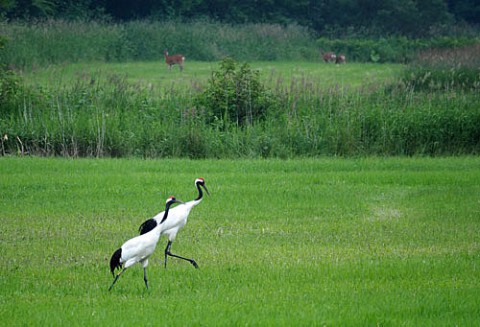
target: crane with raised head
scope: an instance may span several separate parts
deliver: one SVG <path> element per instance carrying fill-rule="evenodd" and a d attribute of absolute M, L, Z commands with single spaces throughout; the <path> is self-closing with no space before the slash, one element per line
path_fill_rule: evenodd
<path fill-rule="evenodd" d="M 171 210 L 168 220 L 164 222 L 161 233 L 167 235 L 168 241 L 165 251 L 165 259 L 164 264 L 166 269 L 167 263 L 167 257 L 170 256 L 190 262 L 197 269 L 198 265 L 194 259 L 184 257 L 171 253 L 170 249 L 172 244 L 175 239 L 178 232 L 186 223 L 191 210 L 203 200 L 203 188 L 209 196 L 209 192 L 205 184 L 204 178 L 197 178 L 195 181 L 195 185 L 198 191 L 198 195 L 196 199 L 177 206 Z M 138 231 L 142 234 L 146 233 L 158 226 L 163 220 L 163 212 L 158 214 L 154 217 L 142 223 Z"/>

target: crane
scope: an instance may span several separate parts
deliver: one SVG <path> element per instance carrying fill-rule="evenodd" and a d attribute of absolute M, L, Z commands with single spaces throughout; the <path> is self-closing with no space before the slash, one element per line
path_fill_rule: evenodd
<path fill-rule="evenodd" d="M 165 259 L 164 264 L 166 269 L 167 263 L 167 257 L 169 256 L 188 261 L 197 269 L 198 265 L 195 260 L 174 254 L 170 251 L 172 243 L 175 239 L 178 232 L 186 223 L 191 209 L 200 203 L 203 198 L 203 194 L 202 187 L 208 195 L 210 195 L 205 183 L 204 178 L 197 178 L 195 181 L 195 185 L 198 191 L 198 197 L 193 200 L 177 206 L 171 210 L 168 220 L 164 222 L 163 214 L 164 213 L 159 213 L 154 217 L 142 223 L 139 229 L 141 235 L 148 232 L 153 229 L 159 224 L 164 223 L 161 233 L 167 235 L 168 241 L 165 251 Z"/>
<path fill-rule="evenodd" d="M 146 267 L 148 266 L 148 260 L 154 251 L 159 239 L 164 226 L 163 224 L 166 220 L 168 216 L 170 207 L 173 203 L 185 203 L 172 196 L 166 200 L 166 207 L 160 224 L 159 224 L 153 229 L 148 232 L 133 238 L 127 241 L 118 249 L 112 255 L 110 262 L 110 269 L 114 278 L 114 279 L 109 289 L 110 291 L 118 279 L 127 268 L 137 263 L 141 263 L 144 271 L 144 280 L 146 288 L 148 289 L 148 283 L 146 271 Z M 118 273 L 115 277 L 115 269 L 123 269 Z"/>

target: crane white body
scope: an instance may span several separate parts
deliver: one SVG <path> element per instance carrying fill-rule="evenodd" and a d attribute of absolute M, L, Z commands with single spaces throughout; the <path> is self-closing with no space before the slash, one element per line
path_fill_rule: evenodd
<path fill-rule="evenodd" d="M 122 250 L 120 263 L 123 263 L 123 268 L 128 268 L 136 263 L 141 263 L 145 266 L 149 265 L 148 264 L 148 259 L 153 253 L 155 249 L 161 234 L 162 225 L 158 225 L 157 227 L 148 233 L 134 237 L 123 244 L 121 247 Z"/>
<path fill-rule="evenodd" d="M 193 208 L 201 202 L 203 198 L 197 200 L 193 200 L 177 206 L 169 211 L 168 219 L 163 222 L 161 231 L 161 235 L 166 235 L 169 241 L 174 241 L 179 230 L 185 226 L 187 222 L 189 214 Z M 157 222 L 157 227 L 161 221 L 164 215 L 164 212 L 161 212 L 152 218 Z"/>
<path fill-rule="evenodd" d="M 167 247 L 165 249 L 165 268 L 167 263 L 167 257 L 170 256 L 185 260 L 191 263 L 195 268 L 199 268 L 195 260 L 176 255 L 170 252 L 170 248 L 179 230 L 185 226 L 192 208 L 199 204 L 203 199 L 202 186 L 209 195 L 208 190 L 205 185 L 205 180 L 202 178 L 197 178 L 195 182 L 198 192 L 198 197 L 194 200 L 181 204 L 176 207 L 171 209 L 168 215 L 168 219 L 164 220 L 164 211 L 158 214 L 152 218 L 146 221 L 140 226 L 139 230 L 141 234 L 147 233 L 159 225 L 164 225 L 161 230 L 161 235 L 166 235 L 168 239 Z"/>
<path fill-rule="evenodd" d="M 144 271 L 144 279 L 147 290 L 148 288 L 148 284 L 146 272 L 146 268 L 148 265 L 148 259 L 154 252 L 164 226 L 161 222 L 152 230 L 144 234 L 135 237 L 127 241 L 118 249 L 113 254 L 110 261 L 110 268 L 113 275 L 116 268 L 124 268 L 115 276 L 114 280 L 109 289 L 110 290 L 123 272 L 128 268 L 137 263 L 142 264 Z M 173 197 L 167 198 L 166 206 L 166 210 L 164 211 L 162 216 L 163 222 L 168 221 L 166 218 L 168 217 L 170 205 L 176 202 L 184 204 L 182 202 L 177 200 Z"/>

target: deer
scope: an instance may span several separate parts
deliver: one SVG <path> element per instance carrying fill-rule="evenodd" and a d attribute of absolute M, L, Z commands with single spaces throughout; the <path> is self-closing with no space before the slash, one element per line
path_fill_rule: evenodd
<path fill-rule="evenodd" d="M 326 63 L 333 62 L 336 60 L 336 56 L 335 53 L 331 52 L 326 52 L 320 51 L 322 58 Z"/>
<path fill-rule="evenodd" d="M 340 55 L 336 56 L 335 63 L 338 64 L 342 64 L 346 62 L 346 58 L 344 54 L 338 54 Z"/>
<path fill-rule="evenodd" d="M 183 55 L 179 54 L 176 54 L 171 56 L 170 57 L 167 49 L 166 48 L 164 52 L 165 60 L 166 64 L 169 66 L 169 70 L 171 70 L 173 65 L 178 64 L 179 66 L 180 71 L 183 71 L 183 64 L 185 60 L 185 58 Z"/>

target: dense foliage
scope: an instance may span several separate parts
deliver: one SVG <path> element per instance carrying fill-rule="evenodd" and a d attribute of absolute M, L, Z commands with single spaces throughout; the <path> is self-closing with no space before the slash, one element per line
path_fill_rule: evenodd
<path fill-rule="evenodd" d="M 89 22 L 81 21 L 50 20 L 32 23 L 18 22 L 0 23 L 0 29 L 7 42 L 4 49 L 0 53 L 0 62 L 19 69 L 33 69 L 53 64 L 99 61 L 112 62 L 163 60 L 163 51 L 167 48 L 171 53 L 180 52 L 186 56 L 187 60 L 216 61 L 231 57 L 239 61 L 265 61 L 282 60 L 295 61 L 299 60 L 320 61 L 320 50 L 346 54 L 347 62 L 407 63 L 414 58 L 417 51 L 433 48 L 457 48 L 480 43 L 478 36 L 442 36 L 420 39 L 401 36 L 367 37 L 353 37 L 346 39 L 331 39 L 324 37 L 317 38 L 310 30 L 297 24 L 284 26 L 276 24 L 247 24 L 236 26 L 208 21 L 195 21 L 187 23 L 176 21 L 135 21 L 124 23 Z"/>
<path fill-rule="evenodd" d="M 122 24 L 112 24 L 97 22 L 75 22 L 61 20 L 31 23 L 0 23 L 0 28 L 8 40 L 4 51 L 0 52 L 0 61 L 20 69 L 63 63 L 99 61 L 115 62 L 163 60 L 163 51 L 167 48 L 171 53 L 180 52 L 186 56 L 188 61 L 192 60 L 207 61 L 220 60 L 228 56 L 244 61 L 261 60 L 319 60 L 319 55 L 314 38 L 306 28 L 294 24 L 286 26 L 267 24 L 248 24 L 234 27 L 226 24 L 198 21 L 185 24 L 177 21 L 135 21 Z"/>
<path fill-rule="evenodd" d="M 159 1 L 143 0 L 139 1 L 115 0 L 103 0 L 99 1 L 87 0 L 1 0 L 0 6 L 5 16 L 11 19 L 36 18 L 90 19 L 94 18 L 111 19 L 115 21 L 124 21 L 149 18 L 162 20 L 171 19 L 185 20 L 207 18 L 230 24 L 259 23 L 276 23 L 285 24 L 296 23 L 310 28 L 318 33 L 327 34 L 333 33 L 337 35 L 362 31 L 379 35 L 393 34 L 411 36 L 430 36 L 434 34 L 450 32 L 456 24 L 477 24 L 480 20 L 480 6 L 477 1 L 467 0 L 450 1 L 440 0 L 427 1 L 413 0 L 380 1 L 372 0 L 357 1 L 353 0 L 338 0 L 264 1 L 248 0 L 244 1 L 196 0 Z"/>
<path fill-rule="evenodd" d="M 217 122 L 207 123 L 211 118 L 210 112 L 196 107 L 195 96 L 201 94 L 201 89 L 192 94 L 192 90 L 179 90 L 167 85 L 159 89 L 140 84 L 131 84 L 117 74 L 102 82 L 96 75 L 78 77 L 78 82 L 54 89 L 28 87 L 11 100 L 9 108 L 2 107 L 3 112 L 0 118 L 0 132 L 9 138 L 1 143 L 5 154 L 116 157 L 132 156 L 158 158 L 173 157 L 208 158 L 286 158 L 329 155 L 338 156 L 381 155 L 451 155 L 480 153 L 480 91 L 475 90 L 454 89 L 447 86 L 440 89 L 423 90 L 404 82 L 393 85 L 373 84 L 357 89 L 346 90 L 318 85 L 295 79 L 286 87 L 280 87 L 269 90 L 276 101 L 265 113 L 265 118 L 253 124 L 227 124 L 233 119 L 219 116 Z"/>
<path fill-rule="evenodd" d="M 206 122 L 210 124 L 220 124 L 224 127 L 229 124 L 234 124 L 238 126 L 243 126 L 264 120 L 266 116 L 268 107 L 272 106 L 274 102 L 272 98 L 259 81 L 259 72 L 251 69 L 247 63 L 240 65 L 231 58 L 225 58 L 220 65 L 220 70 L 213 72 L 206 89 L 196 97 L 195 103 L 197 107 L 190 114 L 196 116 L 200 115 L 195 110 L 205 110 Z"/>
<path fill-rule="evenodd" d="M 16 95 L 19 91 L 19 87 L 18 80 L 14 72 L 4 63 L 0 62 L 0 114 L 8 114 L 13 107 L 12 102 L 14 102 Z M 4 51 L 6 40 L 0 36 L 0 54 Z"/>
<path fill-rule="evenodd" d="M 480 43 L 474 45 L 456 48 L 436 49 L 429 49 L 419 52 L 416 57 L 404 72 L 404 81 L 416 89 L 420 89 L 429 91 L 433 90 L 458 89 L 476 92 L 480 91 L 480 58 L 478 54 L 480 53 Z"/>
<path fill-rule="evenodd" d="M 325 49 L 339 53 L 346 54 L 349 61 L 370 62 L 376 62 L 383 63 L 387 62 L 402 63 L 410 63 L 416 56 L 417 52 L 424 51 L 431 49 L 449 49 L 469 46 L 480 43 L 480 39 L 475 37 L 452 37 L 442 36 L 428 39 L 412 38 L 408 38 L 404 36 L 388 36 L 390 37 L 370 38 L 355 38 L 333 39 L 322 37 L 316 40 L 316 45 L 321 49 Z"/>

